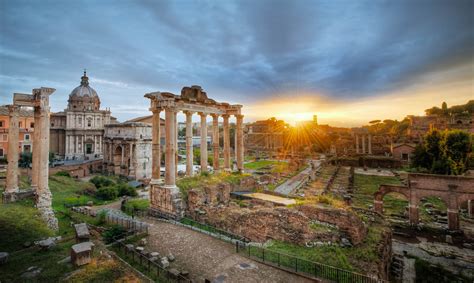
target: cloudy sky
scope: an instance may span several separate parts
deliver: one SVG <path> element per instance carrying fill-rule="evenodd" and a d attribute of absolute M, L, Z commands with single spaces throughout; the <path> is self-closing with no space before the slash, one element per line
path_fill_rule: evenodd
<path fill-rule="evenodd" d="M 137 0 L 67 1 L 0 0 L 0 104 L 10 103 L 12 92 L 30 92 L 33 87 L 46 86 L 58 89 L 52 98 L 53 112 L 66 108 L 68 94 L 79 84 L 83 69 L 87 68 L 91 85 L 99 94 L 103 107 L 110 107 L 114 115 L 121 120 L 148 114 L 148 101 L 142 95 L 152 91 L 170 91 L 178 94 L 183 86 L 200 85 L 216 100 L 243 104 L 247 121 L 275 116 L 291 121 L 309 118 L 317 113 L 321 122 L 348 126 L 359 125 L 373 119 L 402 118 L 408 114 L 422 114 L 424 109 L 445 101 L 450 105 L 463 103 L 474 98 L 474 1 L 449 0 L 369 1 L 344 0 L 316 1 L 243 0 L 239 1 L 141 1 Z"/>

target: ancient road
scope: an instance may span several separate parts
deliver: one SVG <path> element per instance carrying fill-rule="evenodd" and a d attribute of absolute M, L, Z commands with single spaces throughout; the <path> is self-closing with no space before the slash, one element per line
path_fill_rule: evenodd
<path fill-rule="evenodd" d="M 309 166 L 306 169 L 294 176 L 279 186 L 275 188 L 275 192 L 286 195 L 288 195 L 301 185 L 301 183 L 305 181 L 309 176 L 311 172 L 311 166 Z M 315 160 L 315 168 L 318 168 L 320 165 L 320 160 Z"/>
<path fill-rule="evenodd" d="M 204 278 L 214 282 L 244 282 L 248 283 L 253 282 L 314 282 L 308 279 L 262 264 L 258 263 L 235 253 L 233 245 L 196 231 L 180 226 L 148 218 L 144 220 L 152 225 L 149 230 L 148 242 L 146 249 L 152 251 L 156 251 L 163 255 L 167 255 L 171 253 L 176 257 L 175 261 L 171 263 L 171 268 L 175 268 L 189 271 L 191 279 L 197 282 L 204 282 Z"/>

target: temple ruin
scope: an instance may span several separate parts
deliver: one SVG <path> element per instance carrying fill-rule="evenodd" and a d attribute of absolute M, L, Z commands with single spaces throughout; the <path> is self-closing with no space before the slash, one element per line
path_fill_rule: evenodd
<path fill-rule="evenodd" d="M 235 151 L 236 167 L 237 171 L 243 171 L 244 148 L 243 137 L 243 115 L 241 115 L 241 105 L 231 105 L 227 103 L 220 103 L 208 98 L 206 92 L 199 86 L 183 87 L 179 96 L 168 92 L 155 92 L 146 94 L 145 97 L 151 100 L 150 110 L 153 114 L 152 133 L 152 176 L 150 192 L 151 209 L 156 213 L 179 219 L 184 213 L 183 204 L 179 190 L 176 185 L 177 167 L 177 113 L 181 111 L 186 115 L 186 176 L 192 176 L 193 172 L 192 118 L 193 113 L 197 113 L 201 120 L 201 141 L 205 141 L 207 137 L 207 116 L 210 115 L 213 119 L 212 128 L 213 170 L 217 171 L 221 169 L 219 165 L 219 157 L 220 153 L 218 120 L 220 115 L 223 119 L 223 144 L 224 170 L 231 171 L 231 159 L 230 142 L 229 119 L 232 114 L 236 119 L 236 128 Z M 160 129 L 160 112 L 165 111 L 165 177 L 163 182 L 160 175 L 161 154 Z M 200 167 L 202 172 L 208 172 L 208 150 L 206 141 L 200 143 Z"/>
<path fill-rule="evenodd" d="M 19 190 L 18 181 L 19 177 L 18 160 L 18 141 L 19 131 L 18 114 L 21 107 L 34 107 L 34 126 L 35 128 L 33 137 L 34 141 L 33 146 L 32 171 L 31 186 L 36 198 L 36 206 L 40 213 L 42 219 L 46 222 L 48 227 L 54 230 L 58 230 L 58 222 L 52 209 L 52 196 L 48 186 L 49 160 L 50 115 L 49 96 L 56 90 L 52 88 L 40 87 L 42 88 L 33 89 L 32 94 L 27 94 L 15 93 L 13 99 L 13 105 L 9 106 L 10 125 L 9 132 L 8 162 L 7 173 L 7 183 L 3 198 L 4 202 L 9 202 L 16 201 Z"/>

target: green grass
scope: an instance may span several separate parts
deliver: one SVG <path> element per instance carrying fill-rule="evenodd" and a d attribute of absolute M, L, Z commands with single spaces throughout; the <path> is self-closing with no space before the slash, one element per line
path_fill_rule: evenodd
<path fill-rule="evenodd" d="M 354 195 L 352 200 L 354 206 L 359 207 L 366 208 L 370 205 L 373 205 L 374 199 L 374 194 L 379 188 L 380 184 L 395 185 L 401 185 L 400 180 L 395 177 L 379 176 L 374 176 L 358 174 L 354 174 L 354 184 L 355 188 Z M 387 196 L 386 204 L 390 204 L 390 201 L 393 200 L 390 196 Z"/>
<path fill-rule="evenodd" d="M 367 264 L 374 264 L 379 261 L 377 247 L 381 239 L 381 234 L 383 230 L 388 228 L 378 225 L 369 226 L 368 234 L 364 242 L 356 246 L 349 248 L 343 248 L 339 246 L 328 246 L 314 247 L 310 248 L 306 247 L 279 241 L 274 241 L 268 248 L 268 250 L 294 256 L 306 260 L 316 262 L 335 267 L 363 274 L 367 273 Z"/>
<path fill-rule="evenodd" d="M 26 206 L 22 204 L 13 203 L 11 204 L 6 204 L 0 205 L 0 225 L 2 232 L 0 232 L 0 251 L 11 252 L 22 248 L 23 243 L 27 242 L 32 242 L 39 239 L 54 235 L 53 231 L 49 230 L 41 219 L 37 210 L 31 206 Z"/>
<path fill-rule="evenodd" d="M 283 170 L 283 167 L 287 168 L 288 164 L 288 163 L 284 161 L 268 160 L 261 160 L 257 161 L 251 162 L 243 164 L 245 169 L 246 169 L 258 171 L 263 169 L 266 167 L 272 166 L 273 169 L 282 170 Z"/>
<path fill-rule="evenodd" d="M 238 184 L 242 178 L 249 176 L 248 174 L 231 173 L 223 172 L 212 174 L 206 174 L 196 175 L 192 177 L 187 177 L 177 180 L 177 184 L 184 198 L 187 199 L 187 195 L 189 190 L 194 189 L 201 189 L 206 186 L 210 186 L 220 184 L 218 183 L 223 183 Z"/>
<path fill-rule="evenodd" d="M 125 205 L 124 210 L 127 214 L 132 215 L 132 212 L 135 211 L 145 211 L 149 208 L 150 204 L 149 200 L 147 199 L 131 199 L 127 201 Z"/>

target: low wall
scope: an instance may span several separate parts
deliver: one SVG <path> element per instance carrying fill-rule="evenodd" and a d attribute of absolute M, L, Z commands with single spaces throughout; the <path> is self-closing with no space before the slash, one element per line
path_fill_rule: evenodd
<path fill-rule="evenodd" d="M 103 160 L 95 160 L 84 163 L 80 164 L 69 165 L 65 165 L 54 167 L 49 167 L 49 176 L 53 175 L 61 171 L 67 171 L 72 177 L 77 178 L 81 178 L 86 177 L 95 172 L 101 172 L 103 167 Z M 21 168 L 20 170 L 22 175 L 31 175 L 31 168 Z"/>

